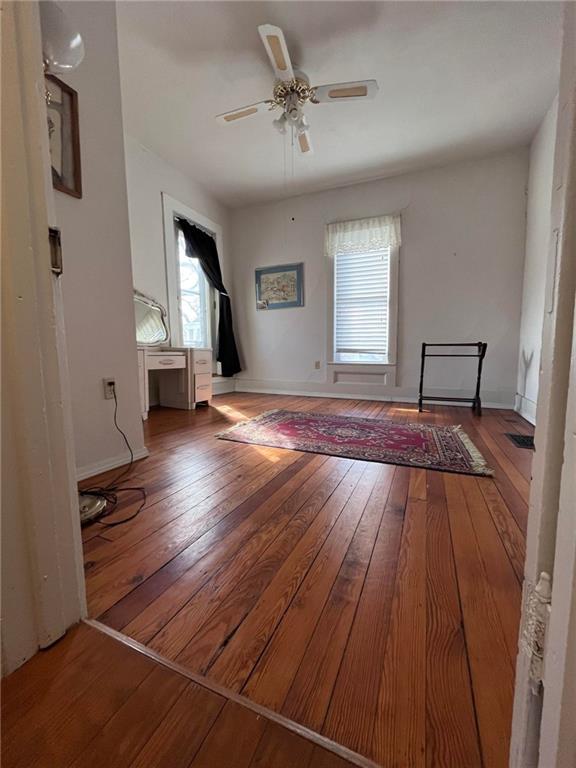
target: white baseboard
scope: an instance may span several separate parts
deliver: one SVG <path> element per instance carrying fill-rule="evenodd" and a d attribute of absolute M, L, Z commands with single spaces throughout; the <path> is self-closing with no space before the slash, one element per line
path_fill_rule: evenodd
<path fill-rule="evenodd" d="M 230 393 L 235 391 L 235 379 L 231 377 L 216 377 L 216 376 L 212 378 L 212 389 L 214 395 L 221 394 L 225 394 Z"/>
<path fill-rule="evenodd" d="M 297 382 L 286 382 L 287 386 L 276 386 L 274 382 L 269 384 L 257 383 L 252 383 L 246 380 L 236 379 L 235 391 L 248 393 L 271 394 L 325 398 L 368 400 L 388 402 L 418 403 L 418 397 L 411 394 L 403 394 L 401 390 L 384 394 L 379 394 L 374 392 L 364 393 L 356 391 L 341 392 L 328 389 L 321 391 L 317 389 L 297 388 Z M 482 400 L 482 408 L 489 408 L 511 410 L 514 406 L 513 402 L 501 402 Z M 427 400 L 426 404 L 450 405 L 450 402 Z M 458 392 L 454 392 L 452 396 L 468 396 Z M 446 391 L 437 391 L 437 396 L 443 396 Z M 466 404 L 455 402 L 451 404 L 461 406 Z"/>
<path fill-rule="evenodd" d="M 515 406 L 514 410 L 532 425 L 536 425 L 536 409 L 537 405 L 536 402 L 525 396 L 518 393 L 517 392 Z"/>
<path fill-rule="evenodd" d="M 79 481 L 99 474 L 106 471 L 128 464 L 130 460 L 130 454 L 124 451 L 121 455 L 88 465 L 82 467 L 78 467 L 76 471 L 76 479 Z M 134 460 L 146 458 L 149 454 L 148 448 L 144 447 L 134 452 Z"/>

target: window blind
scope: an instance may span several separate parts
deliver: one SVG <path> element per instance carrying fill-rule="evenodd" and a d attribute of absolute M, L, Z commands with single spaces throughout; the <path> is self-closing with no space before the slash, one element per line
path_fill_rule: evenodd
<path fill-rule="evenodd" d="M 337 251 L 333 254 L 335 277 L 335 315 L 334 320 L 335 354 L 341 359 L 376 361 L 385 361 L 388 354 L 390 263 L 390 245 L 381 248 L 364 252 L 352 251 Z"/>

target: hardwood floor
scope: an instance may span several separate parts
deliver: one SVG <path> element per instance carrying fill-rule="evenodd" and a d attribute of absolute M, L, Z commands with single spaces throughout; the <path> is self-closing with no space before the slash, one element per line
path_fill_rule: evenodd
<path fill-rule="evenodd" d="M 353 763 L 306 736 L 299 734 L 165 666 L 89 626 L 83 624 L 69 631 L 66 637 L 50 649 L 42 652 L 2 682 L 2 765 L 6 768 L 172 768 L 297 768 L 352 768 Z"/>
<path fill-rule="evenodd" d="M 90 614 L 186 668 L 332 739 L 384 766 L 506 767 L 507 763 L 530 476 L 531 451 L 514 447 L 504 432 L 531 433 L 532 427 L 511 411 L 486 410 L 479 420 L 467 408 L 432 406 L 422 415 L 412 405 L 365 401 L 237 394 L 216 397 L 211 408 L 188 412 L 164 409 L 151 412 L 145 438 L 152 455 L 135 466 L 133 476 L 148 489 L 148 507 L 132 522 L 111 529 L 97 524 L 84 531 L 87 586 Z M 214 436 L 226 426 L 273 408 L 285 408 L 448 424 L 461 423 L 496 473 L 493 478 L 465 476 L 222 441 Z M 134 496 L 114 516 L 128 515 L 139 502 Z"/>

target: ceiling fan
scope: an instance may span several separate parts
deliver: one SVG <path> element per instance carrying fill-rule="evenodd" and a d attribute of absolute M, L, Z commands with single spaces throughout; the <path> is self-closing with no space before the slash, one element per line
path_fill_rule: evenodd
<path fill-rule="evenodd" d="M 300 152 L 305 155 L 313 152 L 308 122 L 303 110 L 304 105 L 308 103 L 317 104 L 331 102 L 360 100 L 373 98 L 378 90 L 377 80 L 366 80 L 316 86 L 311 86 L 308 77 L 303 73 L 293 68 L 283 32 L 279 27 L 267 24 L 259 26 L 258 30 L 276 77 L 272 98 L 218 115 L 217 120 L 224 124 L 229 124 L 252 116 L 259 113 L 280 109 L 282 113 L 279 118 L 273 121 L 273 125 L 283 134 L 289 126 L 294 130 Z"/>

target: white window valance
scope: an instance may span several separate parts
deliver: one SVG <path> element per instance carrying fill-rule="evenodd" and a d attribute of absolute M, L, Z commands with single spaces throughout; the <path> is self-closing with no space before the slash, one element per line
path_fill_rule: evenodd
<path fill-rule="evenodd" d="M 401 222 L 399 214 L 338 222 L 329 224 L 327 228 L 327 244 L 330 255 L 374 252 L 390 248 L 398 248 L 401 243 Z"/>

